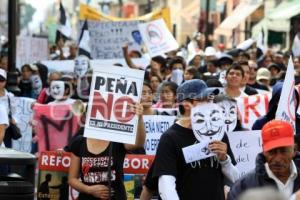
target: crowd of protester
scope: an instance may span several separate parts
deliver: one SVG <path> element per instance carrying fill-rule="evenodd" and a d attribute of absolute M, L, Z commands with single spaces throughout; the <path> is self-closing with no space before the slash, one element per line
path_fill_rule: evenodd
<path fill-rule="evenodd" d="M 269 103 L 268 112 L 254 123 L 252 130 L 260 130 L 274 119 L 290 54 L 290 52 L 273 51 L 269 49 L 263 51 L 254 44 L 246 49 L 236 49 L 226 50 L 223 44 L 207 47 L 202 49 L 197 45 L 197 41 L 192 40 L 189 44 L 177 51 L 151 58 L 146 69 L 142 93 L 141 102 L 133 107 L 134 112 L 140 116 L 139 123 L 143 123 L 141 116 L 146 115 L 172 115 L 177 116 L 178 123 L 164 134 L 158 147 L 156 159 L 147 176 L 140 199 L 146 200 L 158 195 L 163 199 L 226 199 L 227 194 L 224 190 L 224 176 L 231 181 L 234 189 L 228 195 L 229 200 L 236 199 L 241 191 L 258 186 L 274 186 L 289 197 L 299 189 L 300 183 L 297 173 L 298 165 L 293 168 L 293 172 L 297 176 L 291 178 L 291 183 L 285 184 L 289 177 L 285 179 L 282 187 L 276 178 L 270 178 L 272 170 L 263 168 L 266 161 L 260 161 L 267 158 L 267 162 L 272 163 L 272 158 L 275 154 L 286 155 L 288 167 L 294 156 L 293 144 L 289 144 L 287 148 L 268 154 L 270 149 L 263 149 L 264 153 L 259 155 L 260 165 L 265 171 L 259 171 L 251 177 L 247 177 L 237 182 L 235 161 L 226 136 L 221 141 L 212 143 L 210 147 L 216 152 L 218 159 L 211 167 L 204 167 L 200 169 L 189 169 L 178 157 L 182 147 L 193 143 L 189 121 L 185 121 L 184 116 L 189 116 L 190 111 L 184 104 L 194 104 L 201 100 L 188 97 L 192 93 L 201 93 L 208 88 L 219 88 L 221 93 L 235 103 L 238 98 L 271 92 L 272 97 Z M 5 52 L 1 52 L 0 61 L 0 143 L 4 143 L 6 147 L 11 148 L 11 138 L 5 136 L 5 129 L 9 123 L 19 124 L 14 115 L 15 102 L 12 97 L 16 96 L 34 98 L 38 104 L 72 104 L 78 100 L 88 103 L 91 78 L 93 73 L 86 57 L 77 55 L 77 47 L 75 43 L 68 43 L 50 47 L 49 60 L 73 60 L 81 65 L 86 65 L 86 70 L 74 68 L 74 73 L 65 73 L 61 71 L 49 71 L 47 67 L 40 63 L 29 63 L 19 67 L 17 80 L 20 91 L 13 94 L 5 89 L 8 77 L 8 56 Z M 117 158 L 115 166 L 118 175 L 122 174 L 121 166 L 126 152 L 142 148 L 145 135 L 142 125 L 139 125 L 138 143 L 134 146 L 117 144 L 99 140 L 88 139 L 78 136 L 64 149 L 72 152 L 72 162 L 70 170 L 69 183 L 81 193 L 80 199 L 107 199 L 110 192 L 107 187 L 96 185 L 91 186 L 89 182 L 81 182 L 77 179 L 81 171 L 80 158 L 89 153 L 95 155 L 102 153 L 110 144 L 114 144 L 113 155 Z M 141 69 L 135 65 L 132 59 L 143 55 L 129 52 L 125 45 L 123 51 L 127 65 L 132 68 Z M 53 94 L 55 88 L 50 87 L 54 81 L 64 83 L 64 92 L 59 99 Z M 292 57 L 295 69 L 295 85 L 300 84 L 300 57 Z M 111 191 L 116 199 L 125 199 L 123 190 Z M 32 153 L 36 153 L 38 140 L 33 131 Z M 254 195 L 254 191 L 239 198 L 242 199 L 251 199 L 262 194 Z M 61 45 L 68 45 L 69 53 L 65 58 Z M 284 124 L 284 130 L 292 134 L 285 137 L 293 137 L 293 130 L 289 129 L 288 125 Z M 121 188 L 122 177 L 117 176 L 116 189 Z M 299 117 L 297 113 L 295 134 L 299 134 Z M 260 182 L 260 172 L 269 177 Z M 274 192 L 269 199 L 281 199 Z M 299 103 L 299 96 L 296 91 L 297 106 Z M 239 124 L 238 130 L 246 130 Z M 185 98 L 180 98 L 183 93 L 187 93 Z M 12 118 L 8 117 L 9 112 L 13 113 Z M 81 127 L 78 135 L 83 134 Z M 203 166 L 210 165 L 204 161 Z M 293 196 L 294 199 L 298 198 L 298 194 Z M 179 133 L 176 137 L 172 132 Z M 280 160 L 274 164 L 280 165 Z M 90 152 L 86 152 L 87 146 Z"/>

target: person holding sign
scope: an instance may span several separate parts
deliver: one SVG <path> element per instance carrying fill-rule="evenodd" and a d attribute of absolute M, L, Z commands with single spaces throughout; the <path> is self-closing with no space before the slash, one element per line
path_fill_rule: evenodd
<path fill-rule="evenodd" d="M 234 165 L 235 161 L 229 143 L 227 135 L 222 130 L 222 122 L 221 111 L 217 109 L 216 110 L 210 109 L 210 116 L 206 116 L 205 109 L 200 110 L 195 114 L 197 125 L 195 129 L 202 139 L 206 135 L 210 142 L 206 149 L 215 156 L 187 163 L 186 159 L 187 155 L 182 152 L 186 148 L 191 147 L 195 144 L 206 144 L 205 141 L 200 141 L 192 128 L 194 120 L 191 115 L 193 108 L 207 104 L 210 96 L 218 93 L 219 90 L 207 88 L 207 86 L 202 80 L 189 80 L 180 85 L 177 90 L 177 101 L 180 103 L 179 108 L 182 117 L 161 136 L 157 151 L 156 157 L 154 162 L 153 177 L 158 177 L 158 183 L 159 193 L 162 199 L 167 199 L 175 200 L 179 199 L 188 200 L 198 199 L 225 200 L 224 189 L 224 177 L 233 182 L 237 179 L 238 172 Z M 201 153 L 200 150 L 195 152 L 195 156 Z M 212 121 L 208 120 L 213 114 Z M 211 126 L 204 125 L 209 122 Z M 213 138 L 220 138 L 220 140 L 216 140 Z M 193 158 L 191 150 L 189 153 Z M 210 140 L 211 135 L 214 140 Z M 215 103 L 214 107 L 218 106 Z"/>
<path fill-rule="evenodd" d="M 109 193 L 111 192 L 111 199 L 120 200 L 126 200 L 126 194 L 123 182 L 123 164 L 126 152 L 132 150 L 143 147 L 145 139 L 145 135 L 143 117 L 142 118 L 143 110 L 142 104 L 136 104 L 130 106 L 131 111 L 138 115 L 139 117 L 136 141 L 135 145 L 124 144 L 89 138 L 79 136 L 73 140 L 70 146 L 71 152 L 71 163 L 69 173 L 69 184 L 75 189 L 79 191 L 79 200 L 109 199 Z M 109 187 L 109 177 L 111 177 L 111 189 Z M 81 181 L 77 179 L 80 177 Z"/>
<path fill-rule="evenodd" d="M 274 187 L 284 194 L 288 198 L 295 192 L 300 188 L 300 181 L 299 170 L 294 163 L 293 158 L 295 156 L 294 133 L 293 128 L 290 123 L 285 121 L 279 120 L 272 120 L 264 125 L 262 129 L 262 140 L 263 152 L 257 156 L 256 167 L 257 168 L 240 179 L 232 186 L 230 191 L 228 195 L 228 200 L 235 200 L 243 192 L 251 188 L 255 188 L 259 187 L 268 186 Z"/>

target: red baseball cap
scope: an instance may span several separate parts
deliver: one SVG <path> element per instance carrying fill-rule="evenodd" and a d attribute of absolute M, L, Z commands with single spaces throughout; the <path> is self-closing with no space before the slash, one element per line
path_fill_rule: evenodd
<path fill-rule="evenodd" d="M 289 122 L 281 120 L 272 120 L 264 125 L 262 129 L 262 135 L 263 151 L 265 152 L 275 148 L 281 147 L 290 146 L 294 145 L 294 131 L 292 126 Z"/>

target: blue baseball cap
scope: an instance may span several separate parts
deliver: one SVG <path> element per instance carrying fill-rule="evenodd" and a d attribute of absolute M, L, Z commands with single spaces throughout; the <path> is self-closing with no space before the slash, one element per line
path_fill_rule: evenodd
<path fill-rule="evenodd" d="M 181 102 L 187 99 L 204 99 L 208 97 L 210 95 L 215 95 L 219 94 L 219 89 L 213 88 L 208 88 L 205 82 L 201 80 L 197 79 L 194 79 L 186 81 L 177 88 L 177 102 Z"/>

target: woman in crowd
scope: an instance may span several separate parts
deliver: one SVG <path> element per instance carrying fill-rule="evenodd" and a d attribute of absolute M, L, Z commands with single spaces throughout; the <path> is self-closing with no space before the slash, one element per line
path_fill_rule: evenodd
<path fill-rule="evenodd" d="M 154 93 L 153 102 L 156 103 L 159 99 L 159 87 L 162 82 L 162 79 L 157 75 L 153 74 L 150 79 L 150 85 L 152 89 L 153 95 Z"/>
<path fill-rule="evenodd" d="M 176 93 L 177 87 L 178 87 L 176 83 L 172 82 L 163 82 L 161 86 L 160 95 L 159 93 L 160 99 L 154 106 L 153 104 L 153 108 L 175 108 L 177 107 L 176 102 Z"/>
<path fill-rule="evenodd" d="M 200 77 L 198 72 L 196 68 L 191 66 L 190 66 L 186 68 L 184 74 L 184 78 L 185 82 L 187 80 L 195 79 L 199 79 Z"/>
<path fill-rule="evenodd" d="M 16 118 L 16 108 L 17 106 L 15 102 L 14 95 L 6 90 L 5 87 L 6 86 L 7 74 L 5 70 L 1 69 L 0 70 L 0 105 L 4 107 L 1 112 L 1 115 L 6 115 L 2 117 L 8 117 L 9 112 L 11 111 L 12 115 L 10 121 L 10 123 L 16 124 L 17 123 Z M 3 140 L 6 147 L 11 148 L 12 146 L 12 138 L 10 134 L 5 134 Z M 0 137 L 0 142 L 1 140 L 1 135 Z"/>
<path fill-rule="evenodd" d="M 79 192 L 79 200 L 90 200 L 103 199 L 122 200 L 126 200 L 126 194 L 123 182 L 123 165 L 126 152 L 132 150 L 143 147 L 145 139 L 144 125 L 142 116 L 143 112 L 143 108 L 141 104 L 130 105 L 131 111 L 138 115 L 139 120 L 136 139 L 136 143 L 134 145 L 124 144 L 95 139 L 87 138 L 80 136 L 76 137 L 72 142 L 70 146 L 71 154 L 71 163 L 69 171 L 69 184 Z M 80 177 L 82 181 L 78 179 Z"/>
<path fill-rule="evenodd" d="M 49 73 L 48 78 L 48 83 L 49 87 L 45 88 L 43 88 L 37 99 L 37 103 L 46 104 L 54 100 L 51 96 L 50 93 L 50 86 L 52 81 L 59 80 L 61 77 L 61 73 L 56 71 Z"/>
<path fill-rule="evenodd" d="M 21 91 L 20 96 L 25 97 L 33 98 L 32 90 L 31 77 L 33 73 L 33 71 L 30 66 L 31 65 L 26 64 L 21 67 L 21 79 L 19 85 L 19 87 Z"/>

